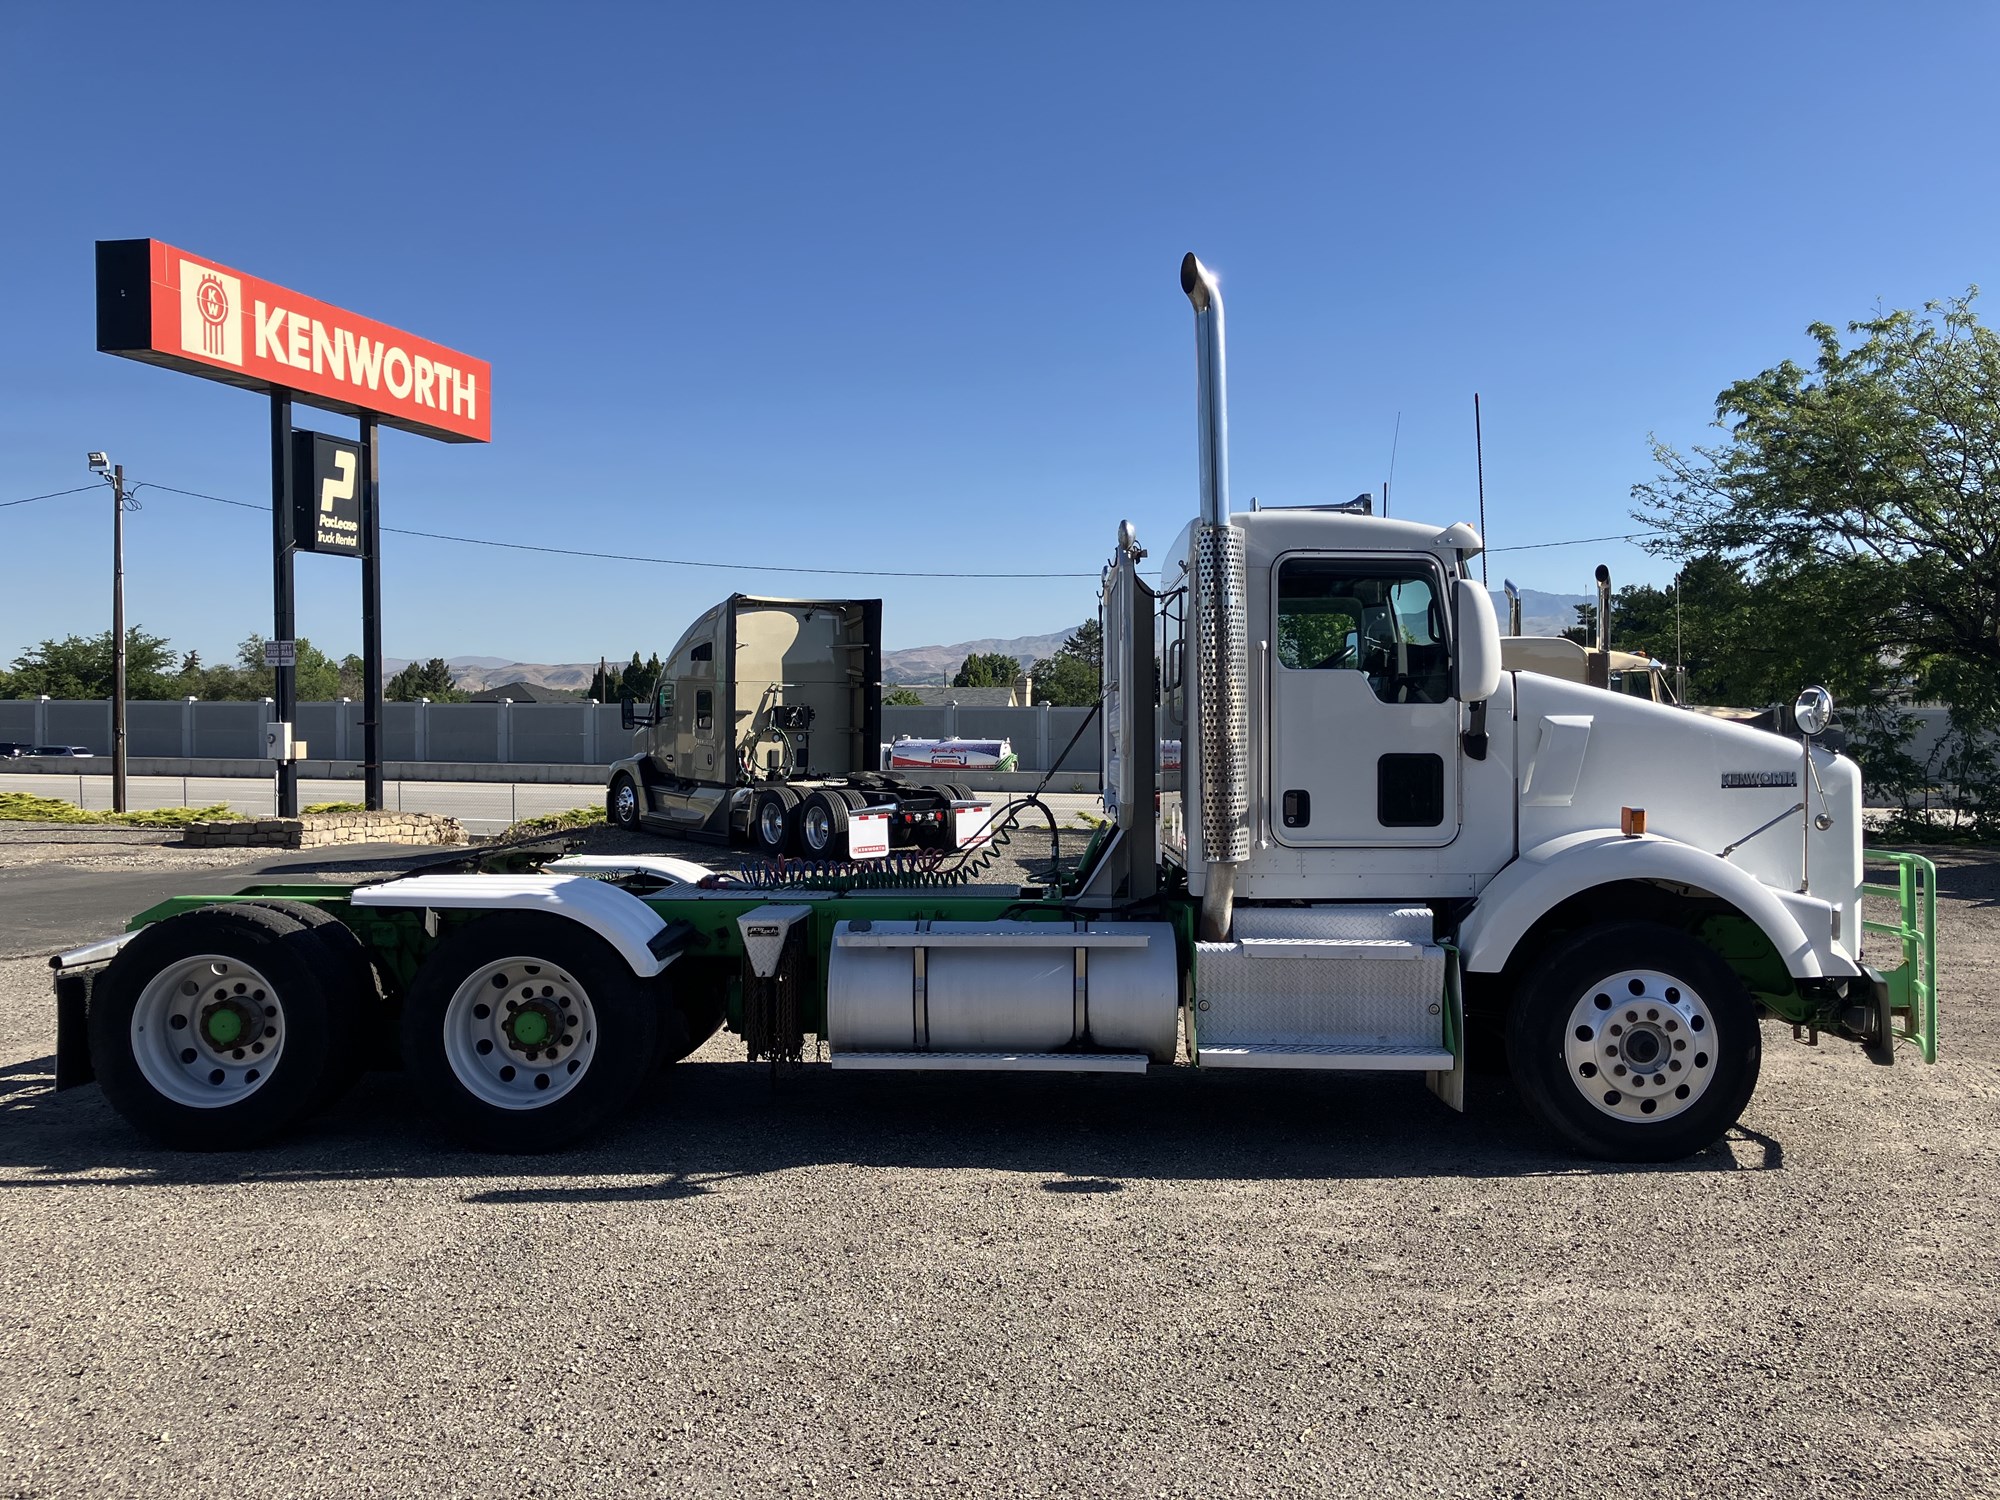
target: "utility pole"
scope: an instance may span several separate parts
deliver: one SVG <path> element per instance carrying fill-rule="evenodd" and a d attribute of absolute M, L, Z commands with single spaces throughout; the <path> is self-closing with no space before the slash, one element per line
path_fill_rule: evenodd
<path fill-rule="evenodd" d="M 123 524 L 125 497 L 122 463 L 113 467 L 111 482 L 114 494 L 114 580 L 113 599 L 114 673 L 112 715 L 113 747 L 113 794 L 114 812 L 127 812 L 127 737 L 126 714 L 127 678 L 127 647 L 124 607 Z"/>
<path fill-rule="evenodd" d="M 112 715 L 113 811 L 127 812 L 126 641 L 124 614 L 123 520 L 127 501 L 122 464 L 112 466 L 103 452 L 91 452 L 87 457 L 88 467 L 106 479 L 114 494 L 112 636 L 113 664 Z"/>

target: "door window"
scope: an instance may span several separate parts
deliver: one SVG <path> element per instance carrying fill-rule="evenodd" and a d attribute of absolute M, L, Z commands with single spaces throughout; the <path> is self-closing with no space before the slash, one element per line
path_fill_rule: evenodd
<path fill-rule="evenodd" d="M 1383 702 L 1436 704 L 1448 700 L 1451 682 L 1449 648 L 1437 581 L 1431 570 L 1400 563 L 1370 563 L 1344 559 L 1310 557 L 1286 559 L 1278 569 L 1277 656 L 1283 668 L 1302 671 L 1352 671 L 1362 673 L 1375 696 Z"/>
<path fill-rule="evenodd" d="M 707 689 L 698 689 L 695 694 L 695 728 L 697 733 L 705 735 L 713 730 L 713 692 Z"/>

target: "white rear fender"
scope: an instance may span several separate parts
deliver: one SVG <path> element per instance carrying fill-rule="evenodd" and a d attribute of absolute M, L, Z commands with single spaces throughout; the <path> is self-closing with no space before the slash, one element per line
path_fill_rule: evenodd
<path fill-rule="evenodd" d="M 1596 888 L 1634 881 L 1679 887 L 1726 902 L 1758 926 L 1772 944 L 1792 977 L 1799 979 L 1854 977 L 1862 971 L 1835 946 L 1836 907 L 1814 897 L 1777 891 L 1718 856 L 1676 841 L 1651 836 L 1627 837 L 1611 830 L 1592 830 L 1558 837 L 1525 853 L 1489 882 L 1459 930 L 1459 944 L 1467 972 L 1494 973 L 1503 969 L 1534 924 L 1562 902 Z"/>
<path fill-rule="evenodd" d="M 523 911 L 541 912 L 575 921 L 608 942 L 640 977 L 652 977 L 663 971 L 676 955 L 672 950 L 656 954 L 651 945 L 669 925 L 645 901 L 603 880 L 577 875 L 525 874 L 442 874 L 409 877 L 355 890 L 349 899 L 357 907 L 418 908 L 438 910 Z"/>

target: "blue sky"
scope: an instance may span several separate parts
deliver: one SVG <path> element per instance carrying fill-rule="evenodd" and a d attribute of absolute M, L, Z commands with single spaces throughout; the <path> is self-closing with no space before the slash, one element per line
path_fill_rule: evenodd
<path fill-rule="evenodd" d="M 730 591 L 883 596 L 891 647 L 1060 630 L 1095 612 L 1095 574 L 1125 516 L 1162 546 L 1196 506 L 1193 338 L 1176 264 L 1192 248 L 1222 275 L 1229 312 L 1233 489 L 1238 505 L 1342 500 L 1382 483 L 1399 414 L 1395 512 L 1445 523 L 1475 515 L 1472 392 L 1483 395 L 1489 540 L 1495 549 L 1630 531 L 1628 488 L 1649 476 L 1648 436 L 1699 442 L 1726 383 L 1809 349 L 1802 330 L 1991 283 L 2000 219 L 1987 84 L 2000 11 L 1976 5 L 1198 7 L 1155 5 L 381 6 L 10 6 L 0 13 L 0 283 L 12 290 L 0 356 L 0 502 L 85 484 L 84 451 L 107 448 L 135 480 L 254 502 L 269 496 L 267 405 L 254 395 L 94 352 L 92 241 L 152 235 L 492 361 L 494 443 L 479 449 L 387 434 L 384 525 L 554 547 L 752 565 L 738 572 L 568 558 L 390 535 L 385 541 L 385 650 L 565 662 L 666 647 L 699 609 Z M 212 658 L 271 625 L 268 520 L 155 488 L 128 522 L 128 618 Z M 108 624 L 109 503 L 96 493 L 0 508 L 0 656 Z M 1492 579 L 1579 593 L 1601 559 L 1622 583 L 1671 573 L 1627 543 L 1495 552 Z M 360 647 L 358 566 L 310 555 L 299 560 L 299 631 L 337 653 Z M 1076 574 L 1039 580 L 814 577 L 784 567 Z M 301 424 L 352 429 L 303 407 Z"/>

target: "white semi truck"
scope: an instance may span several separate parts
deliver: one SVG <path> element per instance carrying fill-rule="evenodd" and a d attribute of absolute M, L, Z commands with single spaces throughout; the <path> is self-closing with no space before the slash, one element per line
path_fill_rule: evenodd
<path fill-rule="evenodd" d="M 1195 311 L 1200 393 L 1201 513 L 1154 558 L 1125 525 L 1102 577 L 1106 825 L 1067 877 L 1043 888 L 948 883 L 948 871 L 855 861 L 745 887 L 663 856 L 558 860 L 530 872 L 423 874 L 358 886 L 253 887 L 229 897 L 183 897 L 139 915 L 128 933 L 57 958 L 59 1088 L 95 1077 L 131 1121 L 177 1147 L 246 1146 L 319 1108 L 394 1037 L 420 1097 L 469 1141 L 507 1151 L 558 1147 L 602 1121 L 725 1021 L 755 1058 L 799 1058 L 815 1036 L 835 1069 L 1145 1072 L 1174 1066 L 1413 1073 L 1459 1109 L 1470 1047 L 1503 1046 L 1521 1101 L 1571 1147 L 1602 1158 L 1666 1160 L 1710 1145 L 1740 1116 L 1758 1080 L 1763 1020 L 1856 1043 L 1855 1066 L 1936 1052 L 1937 1000 L 1929 866 L 1900 855 L 1896 888 L 1863 887 L 1858 770 L 1813 742 L 1829 708 L 1820 692 L 1802 694 L 1795 740 L 1504 666 L 1492 605 L 1468 567 L 1482 545 L 1475 531 L 1317 508 L 1232 510 L 1228 491 L 1222 303 L 1213 277 L 1190 255 L 1180 281 Z M 1161 743 L 1182 741 L 1179 770 L 1161 771 Z M 1868 895 L 1896 903 L 1869 919 Z"/>

